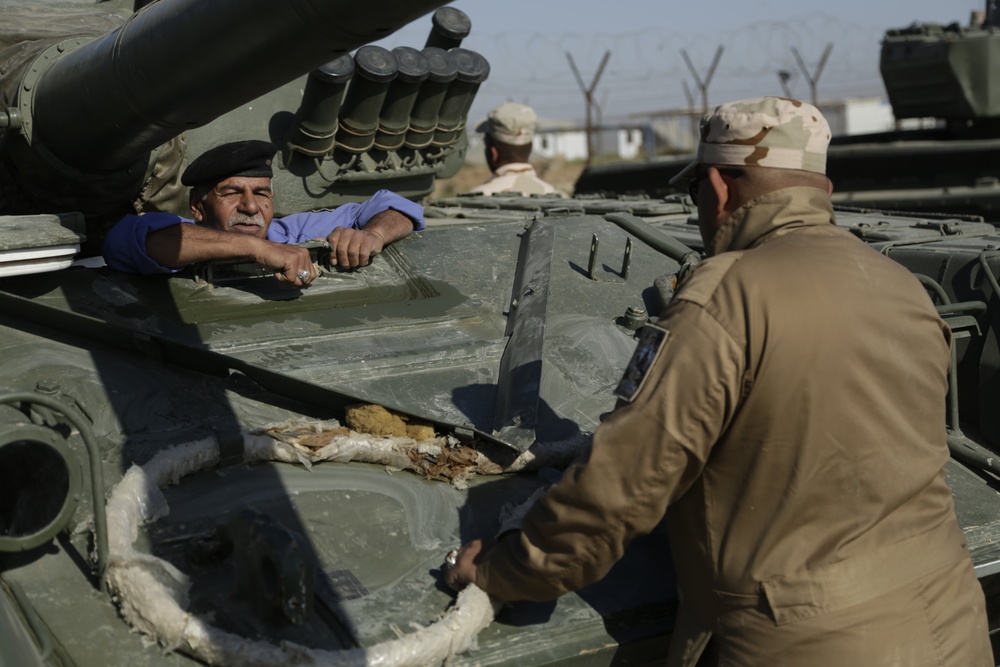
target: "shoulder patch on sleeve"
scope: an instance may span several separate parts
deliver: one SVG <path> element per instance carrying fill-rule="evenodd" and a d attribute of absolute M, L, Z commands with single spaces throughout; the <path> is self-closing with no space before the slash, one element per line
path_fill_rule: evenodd
<path fill-rule="evenodd" d="M 614 391 L 615 395 L 630 403 L 642 387 L 649 371 L 658 356 L 669 335 L 669 331 L 657 325 L 647 323 L 640 331 L 638 344 L 620 382 Z"/>
<path fill-rule="evenodd" d="M 703 306 L 707 304 L 724 277 L 732 267 L 742 256 L 743 251 L 729 251 L 707 259 L 699 264 L 684 281 L 678 290 L 674 298 L 681 299 Z"/>

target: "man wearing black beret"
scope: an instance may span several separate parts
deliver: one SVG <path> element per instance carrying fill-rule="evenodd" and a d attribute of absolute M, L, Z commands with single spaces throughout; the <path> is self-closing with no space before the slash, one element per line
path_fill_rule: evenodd
<path fill-rule="evenodd" d="M 167 212 L 127 216 L 111 229 L 102 248 L 105 260 L 111 268 L 145 275 L 175 272 L 190 264 L 215 259 L 249 257 L 274 271 L 277 280 L 299 287 L 309 284 L 316 276 L 308 250 L 293 244 L 315 239 L 326 239 L 332 246 L 331 258 L 341 267 L 354 268 L 367 265 L 371 256 L 410 232 L 424 230 L 423 210 L 419 205 L 384 189 L 363 204 L 347 203 L 333 210 L 302 213 L 273 218 L 272 161 L 277 149 L 270 142 L 251 140 L 225 144 L 207 151 L 191 163 L 182 175 L 182 184 L 191 187 L 190 200 L 193 221 Z"/>

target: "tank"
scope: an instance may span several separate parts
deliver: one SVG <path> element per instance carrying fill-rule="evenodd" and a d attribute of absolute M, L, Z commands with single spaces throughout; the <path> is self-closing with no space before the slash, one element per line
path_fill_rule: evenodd
<path fill-rule="evenodd" d="M 4 106 L 0 289 L 0 666 L 74 665 L 662 665 L 678 607 L 664 530 L 636 540 L 604 580 L 553 603 L 496 605 L 474 587 L 455 597 L 442 583 L 445 554 L 463 542 L 507 527 L 587 446 L 589 435 L 615 403 L 612 392 L 636 346 L 637 331 L 668 304 L 678 274 L 700 260 L 701 243 L 688 198 L 464 196 L 428 202 L 434 178 L 446 177 L 461 163 L 469 104 L 490 67 L 472 48 L 471 18 L 437 2 L 359 3 L 158 0 L 140 8 L 68 3 L 21 9 L 30 24 L 5 23 L 8 48 L 0 54 Z M 359 272 L 325 271 L 307 290 L 288 289 L 256 265 L 238 261 L 207 263 L 172 277 L 127 275 L 104 267 L 93 246 L 122 212 L 172 210 L 184 196 L 176 180 L 186 161 L 219 142 L 248 137 L 278 144 L 274 181 L 280 211 L 337 206 L 387 186 L 424 203 L 429 227 L 390 246 Z M 955 333 L 948 477 L 979 575 L 993 603 L 1000 558 L 1000 517 L 995 453 L 1000 441 L 996 305 L 999 232 L 989 224 L 849 213 L 837 222 L 920 275 Z M 388 50 L 371 43 L 414 19 L 429 23 L 427 44 Z M 324 244 L 310 243 L 319 264 Z"/>
<path fill-rule="evenodd" d="M 827 172 L 835 184 L 834 201 L 843 206 L 934 215 L 966 215 L 1000 224 L 1000 108 L 995 73 L 1000 70 L 1000 12 L 988 1 L 984 12 L 976 12 L 968 25 L 916 23 L 904 28 L 887 30 L 882 40 L 879 61 L 881 75 L 898 128 L 882 133 L 834 136 L 829 149 Z M 576 183 L 576 193 L 645 194 L 656 197 L 680 191 L 667 183 L 691 158 L 687 156 L 654 158 L 643 162 L 588 166 Z"/>
<path fill-rule="evenodd" d="M 121 26 L 105 34 L 71 34 L 28 40 L 16 24 L 9 24 L 7 43 L 21 38 L 4 52 L 5 70 L 0 78 L 4 133 L 0 214 L 81 212 L 86 219 L 89 252 L 98 254 L 105 231 L 126 213 L 153 211 L 187 212 L 187 193 L 178 180 L 185 165 L 212 146 L 250 136 L 267 139 L 278 145 L 275 186 L 283 192 L 280 205 L 293 212 L 364 200 L 382 186 L 417 200 L 432 191 L 434 178 L 450 175 L 462 164 L 465 152 L 464 121 L 479 85 L 489 76 L 489 63 L 476 52 L 458 47 L 469 28 L 468 16 L 444 7 L 424 49 L 404 48 L 395 53 L 365 42 L 380 39 L 443 2 L 402 4 L 391 13 L 364 11 L 336 2 L 302 1 L 291 13 L 270 3 L 203 2 L 152 2 L 133 13 L 122 12 Z M 90 5 L 70 3 L 70 10 L 55 4 L 41 15 L 60 17 L 68 32 L 89 21 L 97 29 L 115 19 L 107 10 L 84 10 Z M 218 33 L 236 14 L 245 16 L 237 26 L 255 38 L 226 42 Z M 427 141 L 395 142 L 401 128 L 408 129 L 413 115 Z M 37 21 L 33 7 L 20 10 Z M 233 76 L 240 68 L 255 76 Z M 67 109 L 73 109 L 73 122 L 66 122 Z"/>
<path fill-rule="evenodd" d="M 159 0 L 138 8 L 66 2 L 12 8 L 2 30 L 0 173 L 2 379 L 0 386 L 0 665 L 10 665 L 579 664 L 651 660 L 663 651 L 676 607 L 670 572 L 635 576 L 667 558 L 664 534 L 641 540 L 609 579 L 554 605 L 524 605 L 500 611 L 479 591 L 456 597 L 441 582 L 445 554 L 473 536 L 490 533 L 583 450 L 635 345 L 634 330 L 646 319 L 641 294 L 662 269 L 659 252 L 640 247 L 624 265 L 625 232 L 598 217 L 573 226 L 581 212 L 533 223 L 537 213 L 523 205 L 472 215 L 427 208 L 436 230 L 395 243 L 360 272 L 327 271 L 306 290 L 285 290 L 253 264 L 219 261 L 162 281 L 108 270 L 96 254 L 106 230 L 126 212 L 182 211 L 188 197 L 177 178 L 187 163 L 215 144 L 238 139 L 267 139 L 279 146 L 274 180 L 279 212 L 334 207 L 388 188 L 419 201 L 463 162 L 468 111 L 490 65 L 468 42 L 471 19 L 438 1 L 381 3 L 306 0 L 284 3 Z M 427 26 L 427 43 L 388 50 L 372 43 L 418 18 Z M 595 233 L 603 237 L 604 251 L 587 260 Z M 569 270 L 576 279 L 555 284 L 551 274 Z M 572 229 L 572 238 L 557 238 L 556 228 Z M 321 263 L 324 247 L 309 243 Z"/>
<path fill-rule="evenodd" d="M 905 28 L 888 30 L 883 38 L 880 55 L 880 69 L 886 92 L 899 128 L 917 125 L 915 129 L 899 129 L 879 134 L 838 137 L 834 142 L 837 151 L 830 174 L 842 192 L 838 199 L 844 205 L 918 212 L 932 214 L 961 213 L 1000 223 L 1000 172 L 996 165 L 1000 150 L 1000 106 L 997 102 L 996 74 L 1000 69 L 1000 14 L 989 0 L 983 12 L 975 12 L 969 25 L 914 24 Z"/>

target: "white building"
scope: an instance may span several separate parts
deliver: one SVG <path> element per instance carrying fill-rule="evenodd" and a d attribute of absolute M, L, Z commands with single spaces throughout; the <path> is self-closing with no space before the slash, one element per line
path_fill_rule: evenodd
<path fill-rule="evenodd" d="M 689 154 L 695 151 L 698 139 L 698 122 L 703 114 L 700 108 L 682 108 L 633 115 L 621 121 L 606 123 L 597 129 L 594 135 L 595 157 L 614 157 L 621 160 L 630 160 L 668 154 Z M 891 107 L 887 101 L 876 97 L 860 97 L 820 102 L 819 107 L 828 121 L 834 136 L 852 135 L 882 132 L 894 129 L 895 121 Z M 561 157 L 569 161 L 587 160 L 587 142 L 585 129 L 579 122 L 540 118 L 533 144 L 533 157 L 544 158 Z M 470 131 L 468 162 L 483 164 L 481 135 Z"/>
<path fill-rule="evenodd" d="M 885 100 L 873 97 L 851 98 L 820 103 L 819 107 L 829 123 L 833 136 L 842 136 L 883 132 L 894 129 L 895 121 L 890 104 Z"/>
<path fill-rule="evenodd" d="M 533 142 L 533 155 L 546 158 L 561 156 L 569 161 L 587 159 L 587 143 L 585 130 L 569 125 L 563 127 L 545 127 L 541 126 L 537 129 Z"/>
<path fill-rule="evenodd" d="M 865 134 L 888 131 L 894 129 L 895 121 L 891 107 L 887 101 L 876 97 L 861 97 L 820 102 L 818 106 L 830 124 L 833 136 Z M 702 115 L 702 109 L 684 108 L 631 116 L 636 121 L 646 117 L 653 130 L 653 145 L 647 148 L 647 154 L 694 153 L 698 138 L 698 123 Z"/>
<path fill-rule="evenodd" d="M 532 158 L 548 158 L 561 157 L 568 161 L 587 160 L 587 145 L 586 132 L 584 128 L 570 121 L 540 121 L 533 141 Z M 595 132 L 595 148 L 598 155 L 612 155 L 622 160 L 638 159 L 644 143 L 644 129 L 631 122 L 628 126 L 606 126 Z M 469 132 L 469 147 L 466 162 L 478 164 L 484 163 L 482 135 L 475 132 Z"/>

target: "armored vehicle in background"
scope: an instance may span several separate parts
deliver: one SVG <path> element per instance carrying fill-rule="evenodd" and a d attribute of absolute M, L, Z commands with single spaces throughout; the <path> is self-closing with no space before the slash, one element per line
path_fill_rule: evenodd
<path fill-rule="evenodd" d="M 827 172 L 835 184 L 834 203 L 846 206 L 927 214 L 962 214 L 1000 223 L 1000 104 L 996 90 L 1000 76 L 1000 11 L 987 1 L 986 10 L 969 25 L 914 24 L 905 28 L 887 30 L 881 43 L 880 71 L 897 123 L 912 122 L 922 127 L 864 135 L 834 136 L 829 150 Z M 576 193 L 667 195 L 677 191 L 667 183 L 691 158 L 655 158 L 641 163 L 596 165 L 584 170 L 576 185 Z"/>
<path fill-rule="evenodd" d="M 347 1 L 158 0 L 136 10 L 72 2 L 6 9 L 0 75 L 3 108 L 0 152 L 0 666 L 219 665 L 636 665 L 662 662 L 677 609 L 664 531 L 636 540 L 605 580 L 553 603 L 496 606 L 474 587 L 455 598 L 439 577 L 447 550 L 508 523 L 585 448 L 635 347 L 635 332 L 669 302 L 677 272 L 699 261 L 700 241 L 687 198 L 465 196 L 424 203 L 429 228 L 391 245 L 361 271 L 326 271 L 305 290 L 290 289 L 248 262 L 213 262 L 173 276 L 142 277 L 109 270 L 98 256 L 103 232 L 125 212 L 182 209 L 186 198 L 177 178 L 185 163 L 213 145 L 235 139 L 267 139 L 279 146 L 274 179 L 278 211 L 290 212 L 358 201 L 385 186 L 420 201 L 461 163 L 468 108 L 490 65 L 462 43 L 471 30 L 470 17 L 445 6 L 434 11 L 427 45 L 390 51 L 368 44 L 442 4 L 434 0 L 379 3 L 375 9 Z M 977 571 L 993 605 L 1000 558 L 998 370 L 999 233 L 988 224 L 847 214 L 838 222 L 920 275 L 955 334 L 947 472 Z M 323 243 L 313 243 L 317 264 L 323 264 Z"/>

